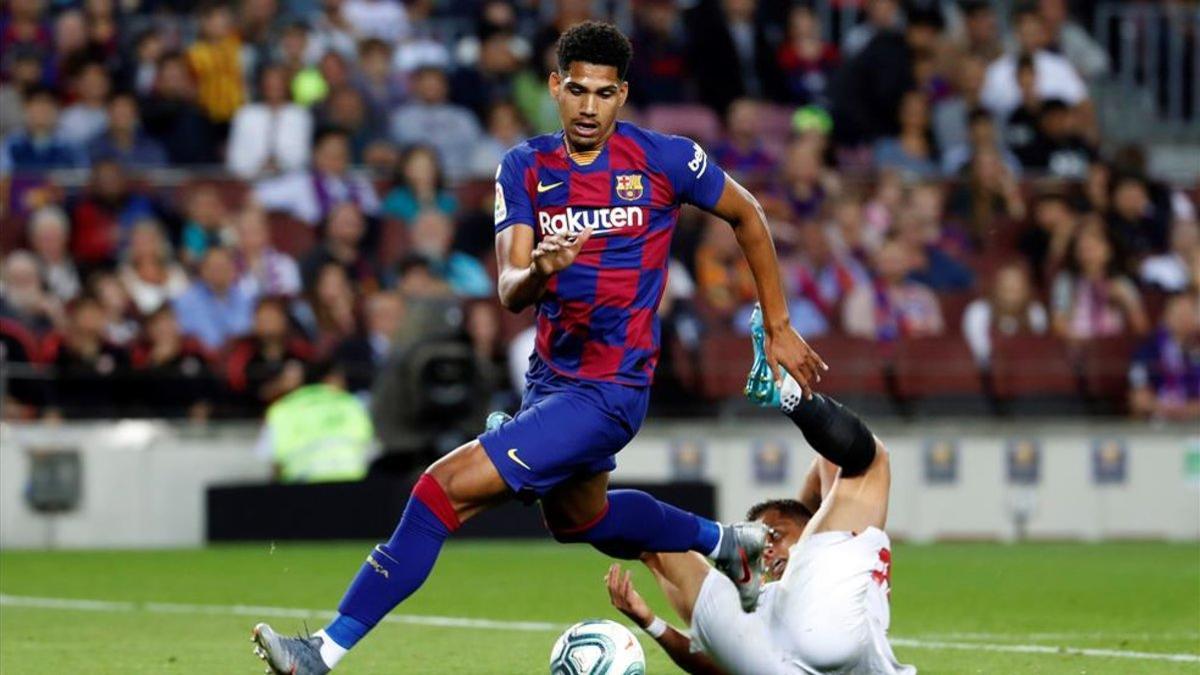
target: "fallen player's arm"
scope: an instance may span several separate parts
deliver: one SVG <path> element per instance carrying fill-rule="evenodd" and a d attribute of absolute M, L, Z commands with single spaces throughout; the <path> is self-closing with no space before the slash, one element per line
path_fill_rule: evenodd
<path fill-rule="evenodd" d="M 705 653 L 692 651 L 690 639 L 688 635 L 655 616 L 633 586 L 630 572 L 622 570 L 619 565 L 614 563 L 610 568 L 606 576 L 606 583 L 613 606 L 638 625 L 659 644 L 675 664 L 685 672 L 695 675 L 727 675 Z"/>
<path fill-rule="evenodd" d="M 821 505 L 823 496 L 821 487 L 820 464 L 828 461 L 821 457 L 815 457 L 806 475 L 797 498 L 799 502 L 813 514 L 817 512 Z"/>
<path fill-rule="evenodd" d="M 513 313 L 520 312 L 537 301 L 545 290 L 547 282 L 554 274 L 570 265 L 590 236 L 591 230 L 586 230 L 577 237 L 546 236 L 534 246 L 534 230 L 528 225 L 513 225 L 499 232 L 496 237 L 496 251 L 499 274 L 497 288 L 501 305 Z"/>
<path fill-rule="evenodd" d="M 758 298 L 761 306 L 767 338 L 767 355 L 777 379 L 781 378 L 780 366 L 790 373 L 802 387 L 807 397 L 820 378 L 819 372 L 829 369 L 816 353 L 791 326 L 788 307 L 783 287 L 774 245 L 764 211 L 755 197 L 728 175 L 720 198 L 712 209 L 714 213 L 731 223 L 740 247 L 747 261 L 755 281 Z"/>

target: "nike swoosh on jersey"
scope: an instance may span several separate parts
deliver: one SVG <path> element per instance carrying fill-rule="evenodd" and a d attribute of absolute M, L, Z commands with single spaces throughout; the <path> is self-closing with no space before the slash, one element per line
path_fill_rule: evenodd
<path fill-rule="evenodd" d="M 513 461 L 522 467 L 529 471 L 532 471 L 531 467 L 521 460 L 517 455 L 518 449 L 516 448 L 510 448 L 507 453 L 507 456 Z"/>
<path fill-rule="evenodd" d="M 537 185 L 537 192 L 542 193 L 558 187 L 565 183 L 562 181 L 548 185 L 544 185 L 539 181 Z"/>

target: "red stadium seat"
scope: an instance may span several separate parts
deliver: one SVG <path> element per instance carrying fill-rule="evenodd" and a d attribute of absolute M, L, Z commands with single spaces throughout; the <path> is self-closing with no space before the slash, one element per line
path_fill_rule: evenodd
<path fill-rule="evenodd" d="M 822 374 L 818 390 L 836 396 L 857 395 L 882 396 L 888 393 L 886 371 L 890 363 L 890 358 L 884 345 L 871 340 L 842 336 L 829 336 L 809 340 L 810 345 L 820 354 L 830 370 Z"/>
<path fill-rule="evenodd" d="M 973 291 L 958 292 L 938 294 L 938 298 L 947 333 L 958 334 L 961 330 L 962 318 L 967 306 L 980 295 Z"/>
<path fill-rule="evenodd" d="M 1028 396 L 1077 396 L 1079 392 L 1079 380 L 1074 360 L 1065 343 L 1056 337 L 1027 335 L 1017 336 L 1003 336 L 997 335 L 993 337 L 992 369 L 991 374 L 995 395 L 1003 401 Z"/>
<path fill-rule="evenodd" d="M 749 338 L 730 332 L 714 332 L 702 338 L 699 348 L 696 382 L 699 388 L 699 393 L 703 398 L 713 401 L 739 396 L 743 393 L 747 377 L 753 358 L 753 348 Z"/>
<path fill-rule="evenodd" d="M 1130 362 L 1136 343 L 1136 338 L 1124 336 L 1118 337 L 1094 339 L 1083 344 L 1080 355 L 1080 364 L 1084 393 L 1090 400 L 1119 404 L 1123 402 L 1128 390 L 1128 374 Z"/>
<path fill-rule="evenodd" d="M 902 399 L 917 399 L 930 396 L 961 396 L 978 395 L 982 393 L 980 372 L 971 352 L 963 339 L 954 331 L 953 335 L 906 340 L 898 344 L 895 365 L 897 392 Z"/>
<path fill-rule="evenodd" d="M 316 237 L 313 228 L 307 224 L 297 220 L 285 213 L 273 212 L 268 215 L 272 243 L 275 248 L 296 258 L 302 257 L 316 244 Z"/>
<path fill-rule="evenodd" d="M 703 105 L 658 105 L 647 108 L 644 119 L 647 127 L 663 133 L 676 134 L 688 137 L 705 145 L 715 141 L 721 136 L 721 125 L 716 113 Z"/>

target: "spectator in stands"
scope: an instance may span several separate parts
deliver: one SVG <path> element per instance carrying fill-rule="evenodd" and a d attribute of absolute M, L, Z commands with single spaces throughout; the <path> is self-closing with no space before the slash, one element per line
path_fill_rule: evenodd
<path fill-rule="evenodd" d="M 346 375 L 349 391 L 361 396 L 369 392 L 376 375 L 383 367 L 389 357 L 393 339 L 403 320 L 405 309 L 402 297 L 396 292 L 379 292 L 370 296 L 364 303 L 364 319 L 361 331 L 339 343 L 333 351 L 333 360 Z"/>
<path fill-rule="evenodd" d="M 321 105 L 318 113 L 322 126 L 338 128 L 346 132 L 350 144 L 351 164 L 361 165 L 370 146 L 387 138 L 382 127 L 375 127 L 364 99 L 357 89 L 348 85 L 333 89 L 330 95 Z"/>
<path fill-rule="evenodd" d="M 313 289 L 318 273 L 327 263 L 336 263 L 345 269 L 347 277 L 362 291 L 370 291 L 378 286 L 377 270 L 370 259 L 362 250 L 362 242 L 366 231 L 362 214 L 354 204 L 348 202 L 335 206 L 328 219 L 324 240 L 301 261 L 301 278 L 306 289 Z"/>
<path fill-rule="evenodd" d="M 884 232 L 871 230 L 867 225 L 864 206 L 859 195 L 845 192 L 831 203 L 830 210 L 831 218 L 829 235 L 831 244 L 836 255 L 851 257 L 861 265 L 866 266 L 870 264 L 871 254 L 882 244 Z"/>
<path fill-rule="evenodd" d="M 1026 54 L 1019 57 L 1016 68 L 1016 75 L 1020 96 L 1020 103 L 1007 117 L 1005 128 L 1005 140 L 1009 148 L 1017 157 L 1024 167 L 1033 167 L 1039 160 L 1038 149 L 1042 143 L 1039 122 L 1042 110 L 1042 97 L 1036 86 L 1036 77 L 1032 57 Z"/>
<path fill-rule="evenodd" d="M 972 112 L 980 108 L 979 94 L 981 90 L 986 63 L 980 56 L 967 54 L 955 64 L 953 92 L 934 103 L 931 114 L 931 127 L 936 146 L 948 150 L 969 143 Z"/>
<path fill-rule="evenodd" d="M 118 415 L 123 408 L 128 396 L 129 359 L 126 350 L 109 342 L 106 336 L 106 315 L 101 303 L 93 296 L 85 295 L 71 302 L 68 312 L 69 317 L 64 330 L 47 338 L 44 348 L 43 359 L 55 370 L 49 388 L 49 406 L 45 414 L 51 418 L 66 417 L 112 417 Z"/>
<path fill-rule="evenodd" d="M 909 16 L 907 28 L 880 30 L 860 52 L 845 62 L 836 79 L 834 97 L 834 117 L 839 121 L 834 131 L 839 143 L 848 146 L 874 143 L 877 139 L 899 135 L 900 128 L 898 112 L 903 98 L 916 85 L 913 65 L 918 55 L 933 53 L 942 23 L 937 15 L 929 12 L 914 12 Z"/>
<path fill-rule="evenodd" d="M 842 39 L 842 51 L 847 59 L 857 56 L 878 34 L 885 32 L 898 32 L 904 29 L 904 18 L 898 0 L 867 0 L 866 7 L 866 20 L 852 27 Z"/>
<path fill-rule="evenodd" d="M 337 365 L 326 363 L 315 364 L 305 380 L 309 383 L 274 401 L 266 411 L 266 419 L 255 450 L 260 459 L 271 461 L 275 480 L 286 483 L 311 483 L 360 480 L 366 477 L 369 463 L 375 451 L 375 436 L 373 424 L 366 408 L 355 396 L 347 392 L 346 378 Z"/>
<path fill-rule="evenodd" d="M 156 417 L 184 417 L 200 423 L 210 417 L 217 393 L 217 382 L 212 368 L 211 355 L 197 339 L 184 335 L 171 305 L 164 303 L 146 317 L 144 337 L 131 349 L 131 362 L 135 372 L 137 397 L 145 414 Z"/>
<path fill-rule="evenodd" d="M 525 125 L 519 110 L 515 104 L 509 101 L 499 101 L 492 104 L 485 115 L 486 133 L 472 156 L 471 177 L 478 179 L 492 179 L 501 160 L 508 150 L 525 141 L 527 137 Z"/>
<path fill-rule="evenodd" d="M 922 201 L 936 199 L 940 205 L 940 196 L 930 196 L 936 194 L 933 185 L 926 185 L 914 192 L 915 197 L 897 218 L 894 237 L 908 247 L 908 252 L 911 257 L 909 278 L 937 292 L 953 292 L 969 290 L 974 284 L 973 271 L 951 254 L 956 251 L 958 242 L 946 236 L 940 221 L 940 216 L 932 217 L 925 214 L 931 209 L 919 205 Z M 940 214 L 940 206 L 934 207 Z"/>
<path fill-rule="evenodd" d="M 482 41 L 479 59 L 473 68 L 459 68 L 451 79 L 451 97 L 453 101 L 473 111 L 482 118 L 492 103 L 512 98 L 515 77 L 522 64 L 521 58 L 513 51 L 513 34 L 507 30 L 491 34 Z"/>
<path fill-rule="evenodd" d="M 1174 421 L 1189 421 L 1200 420 L 1200 308 L 1197 296 L 1182 294 L 1174 296 L 1167 302 L 1159 329 L 1143 343 L 1134 357 L 1130 372 L 1130 407 L 1135 416 Z"/>
<path fill-rule="evenodd" d="M 258 101 L 246 103 L 239 108 L 233 118 L 225 165 L 234 174 L 244 179 L 251 179 L 267 174 L 305 170 L 309 162 L 313 124 L 309 110 L 290 101 L 287 70 L 277 65 L 268 65 L 259 72 Z"/>
<path fill-rule="evenodd" d="M 400 170 L 396 185 L 386 196 L 382 209 L 385 215 L 403 220 L 410 225 L 420 211 L 435 209 L 449 215 L 455 214 L 459 206 L 454 193 L 446 188 L 445 180 L 437 153 L 432 147 L 418 144 L 410 147 L 405 151 L 400 161 Z M 498 164 L 494 164 L 490 170 L 493 175 Z"/>
<path fill-rule="evenodd" d="M 366 177 L 351 169 L 349 139 L 347 133 L 338 129 L 327 129 L 318 133 L 314 146 L 312 171 L 295 171 L 282 176 L 261 181 L 255 186 L 254 193 L 258 203 L 269 211 L 282 211 L 314 227 L 329 218 L 337 206 L 346 203 L 354 204 L 356 209 L 369 216 L 375 216 L 379 209 L 379 200 L 373 185 Z"/>
<path fill-rule="evenodd" d="M 633 4 L 634 28 L 630 37 L 633 47 L 633 56 L 626 79 L 630 82 L 629 101 L 639 106 L 682 103 L 686 101 L 688 92 L 686 52 L 686 36 L 680 17 L 680 9 L 673 0 L 648 0 Z"/>
<path fill-rule="evenodd" d="M 234 26 L 234 18 L 230 6 L 217 2 L 201 7 L 199 15 L 199 36 L 187 51 L 188 63 L 196 77 L 197 91 L 197 100 L 215 126 L 219 138 L 224 139 L 228 132 L 228 125 L 236 112 L 246 98 L 242 66 L 242 42 Z"/>
<path fill-rule="evenodd" d="M 138 312 L 145 317 L 152 314 L 162 306 L 180 295 L 188 288 L 189 280 L 185 271 L 173 258 L 171 247 L 159 224 L 151 219 L 145 219 L 135 224 L 130 235 L 129 244 L 123 255 L 124 259 L 118 273 L 119 278 Z"/>
<path fill-rule="evenodd" d="M 1049 321 L 1046 309 L 1034 294 L 1029 272 L 1022 263 L 1010 263 L 996 270 L 990 284 L 990 295 L 973 300 L 966 308 L 962 318 L 962 333 L 977 362 L 985 368 L 990 361 L 992 336 L 1041 335 L 1048 331 Z"/>
<path fill-rule="evenodd" d="M 1016 76 L 1017 62 L 1023 54 L 1031 57 L 1034 70 L 1034 85 L 1039 96 L 1044 99 L 1059 99 L 1072 107 L 1082 106 L 1091 109 L 1086 85 L 1069 61 L 1064 57 L 1048 50 L 1048 38 L 1045 24 L 1035 5 L 1024 3 L 1017 5 L 1014 15 L 1015 32 L 1017 39 L 1017 48 L 992 62 L 986 74 L 981 97 L 984 105 L 1000 119 L 1005 119 L 1021 104 L 1021 93 Z"/>
<path fill-rule="evenodd" d="M 785 87 L 776 59 L 775 50 L 768 36 L 764 25 L 755 23 L 758 0 L 725 0 L 719 3 L 701 3 L 689 12 L 684 24 L 688 32 L 688 71 L 694 74 L 700 101 L 722 114 L 734 100 L 745 97 L 776 100 L 783 99 Z M 721 54 L 722 58 L 713 58 L 714 54 Z"/>
<path fill-rule="evenodd" d="M 209 248 L 217 246 L 229 246 L 234 238 L 233 227 L 226 208 L 215 186 L 208 184 L 201 184 L 190 187 L 186 193 L 185 221 L 181 236 L 182 246 L 182 258 L 188 265 L 193 266 L 201 259 Z"/>
<path fill-rule="evenodd" d="M 418 214 L 412 225 L 412 251 L 430 261 L 430 268 L 433 274 L 446 282 L 458 297 L 473 299 L 490 298 L 493 292 L 492 281 L 479 259 L 451 248 L 454 237 L 454 223 L 449 216 L 439 210 L 426 210 Z"/>
<path fill-rule="evenodd" d="M 807 220 L 819 217 L 826 200 L 837 195 L 840 191 L 840 181 L 835 173 L 824 166 L 818 145 L 809 139 L 799 138 L 794 140 L 789 144 L 782 169 L 782 185 L 793 212 L 798 220 Z"/>
<path fill-rule="evenodd" d="M 1095 148 L 1080 131 L 1077 112 L 1062 101 L 1051 99 L 1044 101 L 1039 112 L 1038 133 L 1032 145 L 1027 148 L 1025 167 L 1046 172 L 1052 176 L 1072 180 L 1082 180 L 1087 174 L 1089 167 L 1098 156 Z"/>
<path fill-rule="evenodd" d="M 361 42 L 358 48 L 358 66 L 355 72 L 355 86 L 363 96 L 374 127 L 381 129 L 386 128 L 390 112 L 404 103 L 407 93 L 404 79 L 393 70 L 392 61 L 392 47 L 387 43 L 378 39 L 368 39 Z"/>
<path fill-rule="evenodd" d="M 133 94 L 125 92 L 119 92 L 110 99 L 108 106 L 107 130 L 89 144 L 88 153 L 92 162 L 109 159 L 113 159 L 124 167 L 132 169 L 159 168 L 167 166 L 167 155 L 161 144 L 152 138 L 141 129 L 140 115 L 137 100 Z"/>
<path fill-rule="evenodd" d="M 312 21 L 312 31 L 311 38 L 306 37 L 303 42 L 307 43 L 303 51 L 303 58 L 306 63 L 315 63 L 325 54 L 331 51 L 353 59 L 357 49 L 356 27 L 347 19 L 344 10 L 345 0 L 320 0 L 318 13 Z M 293 24 L 293 29 L 298 27 L 303 33 L 307 34 L 307 29 L 303 23 Z"/>
<path fill-rule="evenodd" d="M 341 14 L 357 39 L 376 38 L 391 44 L 397 44 L 409 37 L 410 29 L 404 4 L 396 0 L 345 0 L 341 4 Z"/>
<path fill-rule="evenodd" d="M 35 335 L 39 335 L 64 325 L 63 303 L 55 296 L 44 289 L 41 278 L 37 259 L 30 251 L 18 250 L 7 255 L 3 261 L 3 268 L 0 272 L 0 318 L 13 320 Z"/>
<path fill-rule="evenodd" d="M 391 117 L 390 126 L 392 140 L 402 146 L 418 143 L 428 143 L 436 148 L 448 176 L 453 180 L 465 176 L 470 168 L 470 158 L 479 140 L 481 133 L 478 121 L 467 108 L 448 102 L 448 84 L 446 74 L 437 66 L 425 66 L 415 71 L 411 77 L 413 99 L 396 110 Z"/>
<path fill-rule="evenodd" d="M 251 203 L 244 207 L 236 218 L 236 243 L 235 256 L 239 277 L 238 283 L 246 294 L 255 297 L 275 296 L 286 297 L 295 297 L 302 289 L 299 267 L 293 257 L 275 249 L 272 244 L 265 212 L 255 204 Z"/>
<path fill-rule="evenodd" d="M 137 338 L 141 329 L 135 309 L 129 294 L 117 275 L 107 270 L 93 272 L 87 279 L 85 295 L 95 298 L 100 304 L 106 316 L 105 338 L 111 343 L 126 348 Z"/>
<path fill-rule="evenodd" d="M 1002 143 L 996 130 L 994 119 L 985 109 L 978 108 L 971 111 L 969 115 L 969 134 L 963 143 L 944 148 L 941 165 L 943 174 L 949 177 L 961 175 L 969 166 L 976 155 L 985 150 L 990 151 L 1003 162 L 1008 174 L 1014 177 L 1020 176 L 1022 166 L 1020 160 Z"/>
<path fill-rule="evenodd" d="M 904 181 L 897 171 L 884 171 L 880 175 L 872 196 L 863 207 L 864 239 L 875 244 L 872 249 L 876 250 L 891 229 L 904 200 Z"/>
<path fill-rule="evenodd" d="M 924 94 L 917 90 L 911 90 L 902 97 L 899 108 L 899 135 L 877 139 L 874 146 L 874 163 L 878 170 L 895 170 L 906 176 L 923 179 L 939 175 L 938 152 L 931 132 L 927 100 Z"/>
<path fill-rule="evenodd" d="M 74 102 L 63 110 L 59 120 L 58 128 L 60 137 L 65 141 L 77 147 L 85 147 L 104 132 L 108 125 L 107 101 L 111 88 L 108 72 L 105 64 L 98 62 L 85 63 L 72 79 L 71 93 L 74 97 Z"/>
<path fill-rule="evenodd" d="M 21 0 L 7 3 L 4 30 L 0 32 L 0 50 L 6 57 L 0 63 L 4 68 L 0 74 L 6 78 L 11 75 L 13 65 L 8 57 L 20 50 L 39 53 L 45 56 L 51 49 L 54 42 L 50 28 L 42 11 L 42 3 L 38 0 Z"/>
<path fill-rule="evenodd" d="M 1057 335 L 1072 341 L 1084 341 L 1094 338 L 1118 336 L 1129 333 L 1142 334 L 1148 330 L 1149 324 L 1136 286 L 1122 274 L 1111 244 L 1102 227 L 1090 223 L 1080 231 L 1075 240 L 1067 268 L 1056 277 L 1052 291 L 1053 324 Z"/>
<path fill-rule="evenodd" d="M 761 111 L 759 102 L 751 99 L 738 99 L 730 104 L 726 116 L 726 132 L 724 137 L 711 151 L 714 160 L 725 170 L 739 174 L 748 174 L 753 177 L 767 178 L 778 167 L 778 161 L 766 148 L 763 143 L 760 126 Z"/>
<path fill-rule="evenodd" d="M 57 98 L 51 89 L 35 85 L 25 93 L 23 129 L 7 136 L 0 151 L 0 177 L 8 181 L 15 172 L 36 172 L 77 167 L 83 165 L 83 157 L 78 147 L 58 136 L 56 131 L 59 115 Z"/>
<path fill-rule="evenodd" d="M 983 247 L 990 242 L 995 235 L 1023 220 L 1025 216 L 1025 206 L 1020 187 L 1012 170 L 1001 158 L 998 150 L 993 147 L 985 146 L 973 153 L 969 166 L 966 182 L 958 185 L 950 196 L 949 215 L 965 227 L 973 243 Z"/>
<path fill-rule="evenodd" d="M 851 257 L 834 250 L 825 227 L 816 222 L 804 223 L 799 229 L 800 255 L 784 261 L 784 278 L 789 297 L 789 313 L 794 327 L 808 335 L 818 336 L 829 332 L 839 304 L 858 283 L 870 283 L 869 272 Z M 748 315 L 734 321 L 740 333 L 748 330 Z"/>
<path fill-rule="evenodd" d="M 147 195 L 130 187 L 126 173 L 115 160 L 102 160 L 93 164 L 87 192 L 72 210 L 72 250 L 75 258 L 83 267 L 110 266 L 116 262 L 118 252 L 127 240 L 133 225 L 144 218 L 158 218 L 163 209 Z"/>
<path fill-rule="evenodd" d="M 1118 252 L 1126 261 L 1135 262 L 1148 255 L 1167 252 L 1169 240 L 1169 213 L 1165 213 L 1151 200 L 1150 189 L 1145 179 L 1135 174 L 1118 175 L 1113 181 L 1107 224 L 1110 239 L 1115 243 Z"/>
<path fill-rule="evenodd" d="M 235 412 L 242 417 L 258 417 L 268 404 L 303 385 L 306 365 L 313 357 L 312 349 L 303 340 L 293 337 L 290 330 L 286 302 L 281 299 L 267 297 L 258 301 L 253 311 L 252 333 L 234 343 L 230 348 L 226 363 L 226 374 Z"/>
<path fill-rule="evenodd" d="M 513 97 L 524 119 L 528 121 L 534 134 L 552 133 L 561 128 L 561 124 L 556 103 L 550 95 L 546 84 L 548 74 L 557 70 L 557 58 L 555 46 L 552 42 L 541 51 L 541 61 L 531 64 L 515 77 Z M 631 98 L 634 91 L 631 85 Z"/>
<path fill-rule="evenodd" d="M 81 284 L 78 271 L 69 251 L 69 241 L 70 223 L 64 211 L 56 205 L 49 205 L 40 208 L 29 217 L 28 236 L 32 251 L 37 256 L 43 282 L 48 290 L 60 300 L 66 302 L 76 297 L 80 293 Z"/>
<path fill-rule="evenodd" d="M 993 4 L 990 0 L 960 0 L 959 4 L 963 20 L 963 43 L 959 47 L 964 56 L 971 58 L 981 58 L 986 62 L 990 62 L 1000 56 L 1003 51 L 999 23 Z"/>
<path fill-rule="evenodd" d="M 1070 18 L 1067 0 L 1039 0 L 1038 4 L 1039 14 L 1043 21 L 1047 32 L 1049 49 L 1064 56 L 1085 80 L 1092 81 L 1099 79 L 1108 73 L 1110 64 L 1108 55 L 1103 47 L 1081 26 Z"/>
<path fill-rule="evenodd" d="M 185 292 L 174 300 L 173 306 L 185 334 L 196 337 L 210 350 L 219 350 L 231 339 L 246 333 L 251 329 L 254 298 L 236 284 L 236 268 L 231 250 L 221 247 L 210 247 L 200 262 L 198 277 Z"/>
<path fill-rule="evenodd" d="M 834 73 L 839 64 L 839 54 L 836 46 L 823 40 L 819 21 L 811 7 L 797 4 L 792 7 L 788 16 L 787 38 L 779 47 L 776 57 L 786 83 L 787 100 L 799 104 L 815 104 L 829 107 L 829 89 Z"/>
<path fill-rule="evenodd" d="M 933 292 L 927 286 L 907 278 L 913 266 L 911 261 L 918 253 L 900 240 L 892 240 L 885 243 L 875 256 L 875 278 L 872 283 L 856 286 L 845 301 L 842 315 L 843 329 L 850 335 L 885 342 L 892 342 L 904 338 L 940 335 L 945 330 L 940 306 Z"/>
<path fill-rule="evenodd" d="M 728 225 L 715 216 L 708 215 L 704 220 L 703 238 L 695 253 L 696 280 L 699 299 L 719 316 L 731 321 L 740 311 L 751 308 L 757 296 L 753 279 L 748 266 L 737 245 L 736 237 Z"/>
<path fill-rule="evenodd" d="M 237 22 L 239 35 L 245 44 L 242 51 L 244 72 L 257 74 L 272 61 L 272 52 L 284 19 L 284 14 L 281 10 L 279 0 L 247 0 L 239 4 Z"/>
<path fill-rule="evenodd" d="M 293 314 L 319 353 L 328 353 L 336 344 L 358 332 L 358 305 L 356 295 L 344 268 L 336 263 L 329 261 L 318 270 L 304 301 L 295 305 Z"/>
<path fill-rule="evenodd" d="M 1033 210 L 1032 226 L 1026 229 L 1019 238 L 1018 247 L 1025 257 L 1039 285 L 1044 285 L 1055 278 L 1066 262 L 1079 226 L 1079 216 L 1065 195 L 1060 192 L 1047 192 L 1037 197 Z"/>
<path fill-rule="evenodd" d="M 144 30 L 134 38 L 132 54 L 121 64 L 117 77 L 117 89 L 130 92 L 139 98 L 149 96 L 154 88 L 160 61 L 166 52 L 166 45 L 163 35 L 153 28 Z"/>
<path fill-rule="evenodd" d="M 1195 220 L 1177 219 L 1171 228 L 1171 247 L 1168 253 L 1152 256 L 1143 261 L 1140 268 L 1140 277 L 1143 283 L 1170 293 L 1185 292 L 1200 293 L 1200 224 Z"/>
<path fill-rule="evenodd" d="M 164 147 L 171 165 L 194 165 L 214 163 L 218 158 L 219 137 L 205 110 L 197 104 L 196 85 L 186 59 L 178 54 L 167 54 L 159 61 L 154 88 L 142 103 L 142 113 L 146 131 Z"/>
<path fill-rule="evenodd" d="M 42 57 L 37 51 L 26 48 L 19 48 L 12 53 L 9 62 L 10 77 L 6 80 L 0 79 L 0 140 L 22 128 L 23 102 L 25 92 L 43 83 L 45 78 Z"/>

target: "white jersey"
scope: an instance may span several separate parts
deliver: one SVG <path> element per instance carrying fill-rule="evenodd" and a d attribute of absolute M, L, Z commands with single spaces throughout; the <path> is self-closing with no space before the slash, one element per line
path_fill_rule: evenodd
<path fill-rule="evenodd" d="M 851 675 L 912 675 L 917 669 L 898 663 L 887 640 L 889 621 L 890 542 L 886 534 L 875 527 L 860 533 L 828 532 L 809 535 L 791 549 L 788 565 L 781 581 L 765 585 L 754 614 L 742 613 L 733 583 L 714 570 L 705 580 L 694 608 L 692 630 L 695 641 L 729 671 L 738 675 L 814 675 L 831 673 Z"/>

